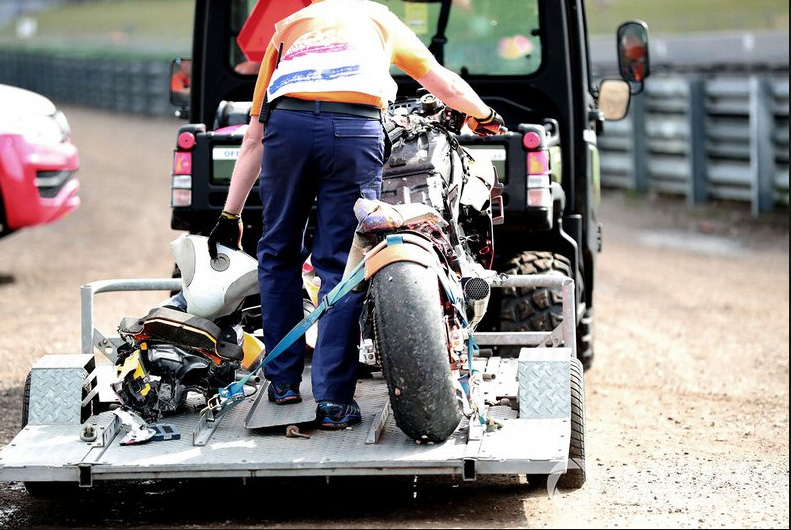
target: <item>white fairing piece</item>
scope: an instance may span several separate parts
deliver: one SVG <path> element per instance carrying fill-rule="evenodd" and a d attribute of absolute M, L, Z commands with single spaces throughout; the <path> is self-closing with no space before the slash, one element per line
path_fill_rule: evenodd
<path fill-rule="evenodd" d="M 496 171 L 494 167 L 489 161 L 485 159 L 479 162 L 473 161 L 470 165 L 471 178 L 468 179 L 464 186 L 460 200 L 461 204 L 471 206 L 477 210 L 482 211 L 484 206 L 491 198 L 491 191 L 497 180 Z"/>
<path fill-rule="evenodd" d="M 242 303 L 245 297 L 259 292 L 256 259 L 243 251 L 232 249 L 223 245 L 217 245 L 218 255 L 213 261 L 209 256 L 207 237 L 198 235 L 184 234 L 171 243 L 171 252 L 181 272 L 183 296 L 186 300 L 188 313 L 211 320 L 233 313 Z"/>

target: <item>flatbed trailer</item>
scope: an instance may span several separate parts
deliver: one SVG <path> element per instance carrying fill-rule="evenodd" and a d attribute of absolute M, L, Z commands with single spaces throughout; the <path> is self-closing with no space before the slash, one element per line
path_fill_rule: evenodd
<path fill-rule="evenodd" d="M 473 334 L 479 346 L 522 345 L 520 357 L 477 356 L 473 366 L 483 374 L 482 387 L 487 405 L 485 423 L 476 415 L 464 418 L 454 433 L 443 443 L 419 443 L 403 434 L 390 413 L 386 380 L 375 375 L 359 380 L 355 397 L 362 411 L 362 423 L 338 432 L 321 431 L 303 418 L 288 419 L 293 406 L 281 407 L 267 402 L 264 381 L 255 382 L 256 391 L 217 417 L 199 400 L 185 412 L 161 418 L 169 430 L 161 437 L 143 444 L 127 445 L 121 443 L 128 426 L 114 410 L 117 398 L 110 384 L 115 376 L 114 361 L 123 338 L 103 334 L 94 327 L 94 299 L 97 294 L 116 291 L 179 290 L 179 279 L 126 279 L 98 281 L 82 286 L 82 353 L 43 355 L 32 368 L 25 385 L 23 428 L 0 453 L 0 481 L 22 481 L 32 494 L 37 487 L 72 483 L 86 488 L 105 480 L 372 475 L 449 475 L 468 482 L 483 474 L 566 476 L 573 488 L 584 483 L 584 395 L 581 366 L 576 356 L 573 279 L 557 275 L 499 277 L 492 287 L 529 287 L 539 285 L 558 288 L 563 294 L 564 323 L 551 332 L 497 332 Z M 276 427 L 255 428 L 259 414 L 283 414 Z M 310 393 L 310 372 L 307 368 L 302 386 L 305 405 L 314 407 Z"/>

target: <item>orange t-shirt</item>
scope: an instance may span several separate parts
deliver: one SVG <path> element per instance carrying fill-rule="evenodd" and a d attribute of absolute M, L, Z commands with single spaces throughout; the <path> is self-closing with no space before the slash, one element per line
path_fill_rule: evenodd
<path fill-rule="evenodd" d="M 190 87 L 190 77 L 186 73 L 181 71 L 177 71 L 171 78 L 170 83 L 171 90 L 176 91 L 184 91 Z"/>
<path fill-rule="evenodd" d="M 312 4 L 278 22 L 259 71 L 252 102 L 251 115 L 259 115 L 265 94 L 268 102 L 285 95 L 302 99 L 349 102 L 371 105 L 384 108 L 395 99 L 397 86 L 390 73 L 390 66 L 394 64 L 415 80 L 428 73 L 436 65 L 436 60 L 419 38 L 396 16 L 383 5 L 363 0 L 313 0 Z"/>

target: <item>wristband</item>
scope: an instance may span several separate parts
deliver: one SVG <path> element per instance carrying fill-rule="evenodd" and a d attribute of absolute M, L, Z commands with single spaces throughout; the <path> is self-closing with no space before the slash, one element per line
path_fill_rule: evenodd
<path fill-rule="evenodd" d="M 238 220 L 240 219 L 240 215 L 238 214 L 233 214 L 229 212 L 227 212 L 223 210 L 221 214 L 222 218 Z"/>
<path fill-rule="evenodd" d="M 486 118 L 478 120 L 478 123 L 483 125 L 487 124 L 493 120 L 496 114 L 493 108 L 489 107 L 490 111 L 489 115 Z"/>

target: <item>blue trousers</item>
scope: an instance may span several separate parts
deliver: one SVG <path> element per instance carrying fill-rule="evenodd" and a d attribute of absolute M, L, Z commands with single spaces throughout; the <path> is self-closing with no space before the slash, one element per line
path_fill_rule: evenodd
<path fill-rule="evenodd" d="M 264 339 L 266 351 L 272 351 L 281 339 L 304 318 L 301 267 L 308 255 L 321 281 L 320 299 L 339 283 L 343 274 L 357 223 L 352 207 L 358 198 L 378 199 L 380 194 L 384 152 L 384 132 L 380 120 L 333 113 L 274 109 L 266 125 L 259 188 L 263 209 L 263 232 L 257 248 Z M 311 365 L 313 399 L 351 403 L 356 386 L 362 293 L 349 293 L 319 319 L 317 340 Z M 278 383 L 301 382 L 305 359 L 304 335 L 264 367 L 265 378 Z M 317 207 L 315 232 L 310 249 L 305 236 L 313 201 Z"/>

